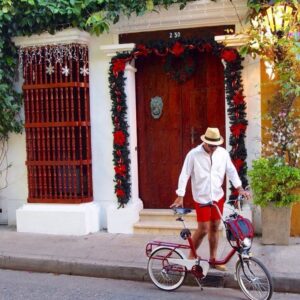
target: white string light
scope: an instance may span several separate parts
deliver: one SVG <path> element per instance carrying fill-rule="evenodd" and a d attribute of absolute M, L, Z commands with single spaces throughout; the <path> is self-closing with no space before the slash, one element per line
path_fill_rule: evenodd
<path fill-rule="evenodd" d="M 87 45 L 69 44 L 65 45 L 48 45 L 37 47 L 36 46 L 32 47 L 23 47 L 19 49 L 19 62 L 22 67 L 23 63 L 28 64 L 36 63 L 41 64 L 43 59 L 50 65 L 50 63 L 63 64 L 63 60 L 66 58 L 69 60 L 81 61 L 86 62 L 88 61 L 88 49 Z"/>

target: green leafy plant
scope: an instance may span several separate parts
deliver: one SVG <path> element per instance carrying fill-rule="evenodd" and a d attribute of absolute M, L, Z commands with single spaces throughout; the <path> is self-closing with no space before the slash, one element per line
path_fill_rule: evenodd
<path fill-rule="evenodd" d="M 283 159 L 290 166 L 296 167 L 300 165 L 300 134 L 299 130 L 300 124 L 299 110 L 294 109 L 292 105 L 294 101 L 287 101 L 280 93 L 276 93 L 270 102 L 268 108 L 268 112 L 265 118 L 270 124 L 265 129 L 265 139 L 263 143 L 263 155 L 267 157 L 272 157 L 272 156 Z"/>
<path fill-rule="evenodd" d="M 272 157 L 274 158 L 260 158 L 254 161 L 252 170 L 248 171 L 254 198 L 254 204 L 259 205 L 263 207 L 273 203 L 276 206 L 288 206 L 300 200 L 300 194 L 293 193 L 294 189 L 300 187 L 300 169 L 286 164 L 283 159 Z"/>

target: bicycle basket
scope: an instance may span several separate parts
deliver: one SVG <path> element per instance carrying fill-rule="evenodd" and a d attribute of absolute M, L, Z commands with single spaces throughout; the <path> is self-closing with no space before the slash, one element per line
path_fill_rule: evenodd
<path fill-rule="evenodd" d="M 254 232 L 252 224 L 248 219 L 243 217 L 239 215 L 234 219 L 230 219 L 225 221 L 226 227 L 226 231 L 227 239 L 230 241 L 235 241 L 242 240 L 247 237 L 252 239 L 254 235 Z"/>

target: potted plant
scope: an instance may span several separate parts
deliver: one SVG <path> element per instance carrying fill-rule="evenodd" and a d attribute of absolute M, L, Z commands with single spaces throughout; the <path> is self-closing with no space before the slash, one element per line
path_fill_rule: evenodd
<path fill-rule="evenodd" d="M 253 162 L 252 169 L 248 173 L 249 175 L 254 198 L 254 204 L 262 207 L 262 244 L 288 244 L 289 242 L 290 231 L 291 209 L 292 204 L 300 200 L 300 195 L 293 192 L 295 188 L 300 186 L 300 169 L 286 164 L 282 158 L 274 157 L 265 158 L 261 157 Z"/>

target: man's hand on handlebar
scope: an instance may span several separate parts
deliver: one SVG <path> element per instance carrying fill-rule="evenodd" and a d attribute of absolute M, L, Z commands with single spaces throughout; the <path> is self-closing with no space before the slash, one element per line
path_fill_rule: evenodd
<path fill-rule="evenodd" d="M 174 202 L 170 205 L 170 208 L 179 207 L 183 207 L 183 197 L 179 196 L 178 196 Z"/>
<path fill-rule="evenodd" d="M 244 190 L 241 186 L 239 189 L 238 187 L 239 196 L 243 196 L 241 197 L 245 199 L 245 200 L 249 200 L 251 199 L 251 195 L 249 191 L 248 190 Z"/>

